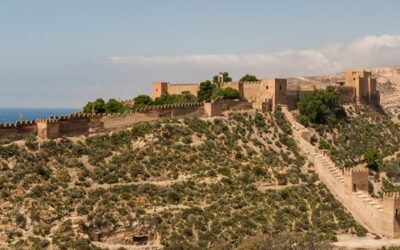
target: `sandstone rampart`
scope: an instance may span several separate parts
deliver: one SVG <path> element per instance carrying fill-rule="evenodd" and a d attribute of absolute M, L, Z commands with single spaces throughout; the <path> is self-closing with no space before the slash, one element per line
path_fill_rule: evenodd
<path fill-rule="evenodd" d="M 286 106 L 283 106 L 282 109 L 293 130 L 294 137 L 309 160 L 314 164 L 316 172 L 321 180 L 327 187 L 330 191 L 354 217 L 357 221 L 371 232 L 381 236 L 396 238 L 400 236 L 400 194 L 396 193 L 385 193 L 382 200 L 371 197 L 368 193 L 368 170 L 364 167 L 356 167 L 340 170 L 329 157 L 325 151 L 319 149 L 311 144 L 303 135 L 309 132 L 307 128 L 297 122 Z"/>
<path fill-rule="evenodd" d="M 52 116 L 47 119 L 39 119 L 35 121 L 19 121 L 15 123 L 0 124 L 0 139 L 9 139 L 13 140 L 25 138 L 30 135 L 38 135 L 39 137 L 52 139 L 67 136 L 86 136 L 93 133 L 108 131 L 129 127 L 136 123 L 140 122 L 156 120 L 162 118 L 200 117 L 204 116 L 204 103 L 184 103 L 182 104 L 172 104 L 157 106 L 150 106 L 141 108 L 121 114 L 92 114 L 76 113 L 64 116 Z"/>

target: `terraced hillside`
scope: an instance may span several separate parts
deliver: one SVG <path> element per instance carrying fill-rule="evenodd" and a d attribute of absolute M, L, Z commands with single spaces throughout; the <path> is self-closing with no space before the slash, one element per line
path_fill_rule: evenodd
<path fill-rule="evenodd" d="M 303 157 L 291 135 L 292 131 L 281 113 L 276 111 L 275 115 L 256 113 L 233 114 L 223 118 L 203 120 L 197 119 L 171 120 L 161 120 L 155 123 L 141 123 L 128 130 L 82 138 L 36 141 L 34 137 L 26 141 L 0 146 L 0 247 L 7 248 L 13 247 L 39 249 L 52 247 L 62 249 L 89 249 L 99 247 L 129 247 L 133 245 L 163 246 L 167 249 L 228 249 L 235 248 L 248 249 L 249 245 L 260 243 L 253 239 L 266 236 L 269 240 L 259 244 L 284 247 L 288 240 L 296 242 L 300 250 L 310 246 L 328 248 L 327 242 L 335 240 L 337 233 L 349 232 L 361 235 L 366 233 L 332 196 Z"/>

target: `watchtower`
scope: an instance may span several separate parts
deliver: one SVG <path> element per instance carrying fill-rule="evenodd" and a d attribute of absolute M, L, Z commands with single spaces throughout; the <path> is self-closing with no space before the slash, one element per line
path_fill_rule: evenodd
<path fill-rule="evenodd" d="M 153 100 L 158 97 L 160 97 L 168 93 L 168 87 L 169 83 L 165 82 L 153 82 L 152 87 L 152 98 Z"/>
<path fill-rule="evenodd" d="M 286 95 L 287 89 L 287 79 L 271 79 L 269 80 L 262 80 L 260 86 L 259 96 L 258 101 L 258 106 L 259 108 L 263 106 L 263 104 L 268 104 L 269 108 L 271 111 L 275 111 L 277 107 L 278 104 L 286 104 L 286 99 L 287 99 Z"/>
<path fill-rule="evenodd" d="M 343 170 L 344 178 L 344 182 L 345 194 L 349 195 L 353 192 L 362 191 L 368 192 L 368 179 L 369 171 L 366 167 L 360 166 L 352 168 L 346 168 Z"/>
<path fill-rule="evenodd" d="M 53 119 L 47 119 L 45 120 L 39 120 L 36 122 L 37 126 L 37 130 L 38 136 L 44 139 L 52 139 L 59 138 L 60 136 L 60 127 L 59 120 Z"/>
<path fill-rule="evenodd" d="M 382 224 L 383 234 L 388 237 L 395 238 L 396 238 L 400 236 L 400 193 L 398 192 L 395 192 L 391 193 L 384 193 L 383 198 L 382 204 L 383 206 L 383 217 Z"/>
<path fill-rule="evenodd" d="M 345 78 L 345 86 L 354 87 L 355 91 L 355 97 L 357 103 L 361 102 L 375 104 L 379 104 L 379 93 L 376 88 L 377 84 L 376 79 L 372 78 L 371 71 L 367 71 L 359 69 L 357 70 L 350 70 L 346 71 Z"/>

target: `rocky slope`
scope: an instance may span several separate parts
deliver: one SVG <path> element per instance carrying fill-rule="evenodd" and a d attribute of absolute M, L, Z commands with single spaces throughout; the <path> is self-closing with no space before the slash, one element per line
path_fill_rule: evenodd
<path fill-rule="evenodd" d="M 383 107 L 388 113 L 392 114 L 396 114 L 400 113 L 400 67 L 384 67 L 378 68 L 367 69 L 372 71 L 372 75 L 377 79 L 378 85 L 377 87 L 381 94 L 381 103 Z M 344 72 L 340 72 L 335 74 L 322 76 L 300 77 L 293 77 L 288 79 L 289 86 L 293 88 L 298 84 L 312 85 L 316 85 L 335 82 L 339 80 L 344 80 Z"/>

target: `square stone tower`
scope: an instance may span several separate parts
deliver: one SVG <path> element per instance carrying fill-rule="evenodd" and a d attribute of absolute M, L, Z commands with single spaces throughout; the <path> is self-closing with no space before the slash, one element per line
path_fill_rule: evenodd
<path fill-rule="evenodd" d="M 48 119 L 44 120 L 39 120 L 36 122 L 37 126 L 37 132 L 38 136 L 44 139 L 55 139 L 60 137 L 60 127 L 59 120 L 51 119 Z"/>
<path fill-rule="evenodd" d="M 344 188 L 345 194 L 349 195 L 353 192 L 362 191 L 368 192 L 368 179 L 369 171 L 366 167 L 358 166 L 359 167 L 350 168 L 346 168 L 343 170 L 344 178 Z"/>
<path fill-rule="evenodd" d="M 372 75 L 370 71 L 360 70 L 347 70 L 345 76 L 345 86 L 349 86 L 354 88 L 355 92 L 356 102 L 358 103 L 362 102 L 376 105 L 379 104 L 379 93 L 376 88 L 377 84 L 376 79 L 372 78 Z"/>
<path fill-rule="evenodd" d="M 383 234 L 388 237 L 394 238 L 398 238 L 400 235 L 400 194 L 399 192 L 395 192 L 393 193 L 386 193 L 383 195 L 383 199 L 382 203 L 383 207 L 383 217 L 382 224 Z"/>
<path fill-rule="evenodd" d="M 153 82 L 152 87 L 152 94 L 151 98 L 154 100 L 155 98 L 160 97 L 168 93 L 168 89 L 169 83 L 165 82 Z"/>
<path fill-rule="evenodd" d="M 266 110 L 267 109 L 271 111 L 275 111 L 277 107 L 278 104 L 286 104 L 287 96 L 286 98 L 287 86 L 287 79 L 271 79 L 267 80 L 262 80 L 260 84 L 260 88 L 259 93 L 257 104 L 257 108 L 264 110 L 263 105 L 267 104 Z"/>

